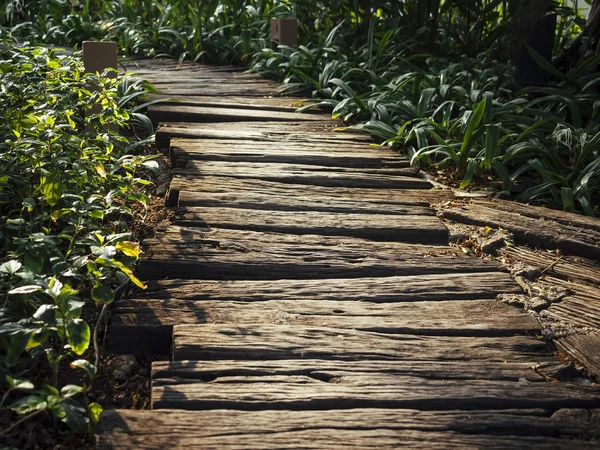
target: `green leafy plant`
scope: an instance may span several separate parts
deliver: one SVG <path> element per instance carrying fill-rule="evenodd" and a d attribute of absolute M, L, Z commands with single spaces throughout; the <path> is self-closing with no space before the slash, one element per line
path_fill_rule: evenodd
<path fill-rule="evenodd" d="M 45 413 L 65 423 L 74 431 L 93 430 L 101 406 L 87 401 L 86 394 L 97 370 L 94 355 L 90 353 L 92 330 L 89 318 L 93 311 L 113 302 L 119 290 L 130 283 L 144 288 L 132 270 L 141 250 L 128 231 L 133 204 L 146 205 L 147 197 L 140 188 L 149 182 L 137 174 L 154 156 L 145 155 L 145 147 L 152 139 L 146 118 L 137 109 L 134 100 L 143 98 L 147 86 L 128 75 L 111 78 L 101 74 L 85 74 L 80 56 L 59 56 L 54 51 L 41 48 L 16 48 L 9 45 L 0 52 L 0 75 L 3 87 L 0 97 L 5 119 L 0 126 L 0 352 L 0 383 L 4 392 L 0 408 L 9 408 L 20 417 L 0 432 L 3 437 L 9 434 L 23 421 Z M 110 130 L 126 130 L 137 123 L 137 137 Z M 77 385 L 67 380 L 78 379 Z"/>

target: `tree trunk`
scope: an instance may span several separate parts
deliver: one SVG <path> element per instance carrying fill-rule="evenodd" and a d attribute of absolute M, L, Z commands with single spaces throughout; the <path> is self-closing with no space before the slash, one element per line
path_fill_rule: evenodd
<path fill-rule="evenodd" d="M 600 54 L 600 0 L 594 0 L 591 8 L 585 28 L 579 35 L 575 37 L 568 47 L 564 49 L 563 53 L 554 58 L 553 62 L 554 66 L 565 73 L 573 69 L 592 56 Z"/>

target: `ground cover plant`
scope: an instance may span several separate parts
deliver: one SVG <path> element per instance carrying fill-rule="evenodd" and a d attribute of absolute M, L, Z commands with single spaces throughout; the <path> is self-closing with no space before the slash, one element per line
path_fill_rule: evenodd
<path fill-rule="evenodd" d="M 467 188 L 473 181 L 500 180 L 506 194 L 522 201 L 537 201 L 570 211 L 598 215 L 600 181 L 597 127 L 599 107 L 598 42 L 600 35 L 600 2 L 533 0 L 521 2 L 496 0 L 366 1 L 269 0 L 187 1 L 112 0 L 108 1 L 9 0 L 2 23 L 18 37 L 58 44 L 76 45 L 84 39 L 97 38 L 116 40 L 122 51 L 130 55 L 165 56 L 219 64 L 245 64 L 263 76 L 282 81 L 284 93 L 301 92 L 316 98 L 315 107 L 332 109 L 334 115 L 351 125 L 372 133 L 388 144 L 407 154 L 422 168 L 442 167 L 458 187 Z M 533 49 L 523 47 L 531 26 L 547 13 L 557 15 L 553 65 Z M 520 46 L 553 77 L 548 85 L 531 87 L 515 84 L 512 48 Z M 298 49 L 272 48 L 269 42 L 269 18 L 296 16 L 300 23 Z M 579 7 L 593 7 L 587 25 Z"/>
<path fill-rule="evenodd" d="M 155 167 L 155 163 L 147 153 L 146 145 L 152 138 L 151 123 L 139 113 L 134 101 L 146 94 L 146 84 L 125 74 L 112 79 L 104 74 L 85 74 L 80 56 L 59 56 L 52 50 L 34 47 L 18 48 L 6 41 L 0 53 L 0 105 L 4 119 L 0 125 L 0 389 L 0 438 L 11 447 L 23 448 L 32 444 L 20 431 L 33 419 L 81 434 L 92 433 L 102 408 L 86 396 L 96 375 L 99 357 L 93 319 L 129 285 L 144 286 L 134 275 L 133 267 L 140 253 L 139 245 L 129 231 L 133 207 L 144 208 L 148 200 L 141 187 L 149 183 L 139 173 Z"/>

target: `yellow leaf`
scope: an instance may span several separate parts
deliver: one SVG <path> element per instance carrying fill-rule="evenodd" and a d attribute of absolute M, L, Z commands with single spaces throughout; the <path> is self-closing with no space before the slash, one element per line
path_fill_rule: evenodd
<path fill-rule="evenodd" d="M 120 242 L 116 243 L 116 250 L 123 252 L 126 256 L 135 257 L 137 260 L 139 257 L 141 252 L 139 243 L 134 242 L 130 241 Z"/>
<path fill-rule="evenodd" d="M 106 172 L 103 166 L 99 165 L 98 165 L 94 167 L 96 171 L 102 178 L 106 178 Z"/>

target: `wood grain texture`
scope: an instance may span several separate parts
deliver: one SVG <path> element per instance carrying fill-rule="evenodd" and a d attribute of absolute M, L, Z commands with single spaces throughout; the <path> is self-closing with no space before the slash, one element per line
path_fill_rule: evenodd
<path fill-rule="evenodd" d="M 493 299 L 501 292 L 515 293 L 521 290 L 508 274 L 497 272 L 484 272 L 482 273 L 447 273 L 428 275 L 343 279 L 275 279 L 271 281 L 255 280 L 232 280 L 218 281 L 178 279 L 148 281 L 148 288 L 137 293 L 137 298 L 195 300 L 235 300 L 247 302 L 257 302 L 286 299 L 295 301 L 308 300 L 333 301 L 337 300 L 384 303 L 457 300 L 467 300 Z"/>
<path fill-rule="evenodd" d="M 386 374 L 391 376 L 416 377 L 433 380 L 469 380 L 473 379 L 514 381 L 525 380 L 532 382 L 546 383 L 547 377 L 557 378 L 568 369 L 569 365 L 551 356 L 537 358 L 533 361 L 514 362 L 496 361 L 477 361 L 473 364 L 462 361 L 419 361 L 403 360 L 401 364 L 396 361 L 364 360 L 351 361 L 307 359 L 260 361 L 160 361 L 152 363 L 152 381 L 154 385 L 166 385 L 187 382 L 211 382 L 221 377 L 260 376 L 306 376 L 326 380 L 328 377 L 318 375 L 333 371 L 338 372 L 363 374 Z"/>
<path fill-rule="evenodd" d="M 192 95 L 183 97 L 164 95 L 166 94 L 148 94 L 149 101 L 158 100 L 162 100 L 168 103 L 196 106 L 207 106 L 212 107 L 217 104 L 221 107 L 228 107 L 231 105 L 237 108 L 261 109 L 277 111 L 294 112 L 304 104 L 305 100 L 300 98 L 290 97 L 242 97 L 228 96 L 227 98 L 204 95 L 199 91 L 196 95 Z"/>
<path fill-rule="evenodd" d="M 215 107 L 172 105 L 157 104 L 148 107 L 148 117 L 156 124 L 167 121 L 172 121 L 194 123 L 261 121 L 276 122 L 301 121 L 321 121 L 328 118 L 328 115 L 312 114 L 305 114 L 255 109 L 239 109 Z M 161 91 L 166 94 L 182 93 L 188 89 L 164 87 Z M 234 90 L 245 88 L 258 90 L 263 86 L 258 84 L 248 84 L 240 86 L 236 84 Z M 218 87 L 224 89 L 227 87 L 222 85 Z M 264 85 L 264 88 L 269 89 L 269 85 Z M 210 85 L 206 87 L 210 90 Z"/>
<path fill-rule="evenodd" d="M 447 286 L 464 285 L 474 282 L 470 289 L 484 293 L 489 288 L 512 292 L 511 286 L 517 286 L 506 274 L 500 273 L 481 276 L 481 272 L 492 272 L 497 269 L 495 265 L 483 262 L 472 266 L 468 260 L 447 255 L 436 257 L 435 253 L 428 255 L 393 254 L 389 251 L 381 254 L 370 255 L 367 250 L 358 250 L 312 245 L 275 245 L 263 251 L 251 244 L 208 239 L 204 241 L 189 241 L 185 244 L 153 245 L 146 250 L 146 254 L 139 263 L 140 274 L 147 279 L 182 278 L 187 279 L 253 279 L 258 280 L 281 279 L 326 279 L 406 276 L 462 273 L 459 280 L 453 277 L 420 278 L 423 287 L 442 293 Z"/>
<path fill-rule="evenodd" d="M 189 160 L 184 168 L 177 169 L 176 173 L 180 176 L 219 176 L 268 179 L 279 176 L 287 178 L 293 174 L 297 176 L 308 175 L 320 175 L 332 173 L 336 175 L 348 174 L 353 175 L 361 174 L 385 178 L 386 177 L 407 177 L 418 178 L 418 171 L 414 168 L 407 167 L 373 168 L 323 166 L 315 164 L 293 163 L 252 162 L 228 161 L 203 161 Z"/>
<path fill-rule="evenodd" d="M 542 219 L 547 221 L 551 221 L 565 225 L 591 229 L 600 232 L 600 221 L 598 218 L 590 217 L 580 214 L 571 213 L 553 209 L 537 206 L 524 204 L 512 201 L 500 200 L 495 199 L 493 200 L 474 200 L 475 204 L 498 210 L 517 214 L 535 219 Z"/>
<path fill-rule="evenodd" d="M 572 334 L 556 339 L 556 345 L 560 352 L 572 359 L 584 365 L 591 375 L 596 377 L 600 376 L 600 355 L 598 350 L 600 347 L 600 331 L 591 331 L 589 332 Z"/>
<path fill-rule="evenodd" d="M 234 133 L 230 123 L 194 124 L 169 120 L 162 123 L 157 132 L 157 137 L 163 133 L 173 138 L 200 139 L 221 139 L 242 141 L 284 142 L 324 144 L 336 142 L 340 144 L 354 144 L 358 143 L 367 144 L 371 142 L 368 135 L 352 132 L 334 132 L 340 124 L 334 120 L 310 121 L 301 121 L 278 123 L 274 124 L 269 122 L 241 122 L 236 124 Z"/>
<path fill-rule="evenodd" d="M 586 258 L 566 255 L 559 255 L 555 252 L 551 252 L 543 250 L 534 250 L 527 247 L 517 246 L 513 247 L 506 247 L 500 250 L 501 254 L 509 258 L 513 261 L 518 261 L 535 266 L 549 274 L 571 281 L 600 286 L 600 263 Z"/>
<path fill-rule="evenodd" d="M 255 303 L 232 301 L 230 296 L 206 301 L 169 300 L 150 299 L 146 300 L 121 300 L 113 309 L 104 349 L 109 352 L 123 352 L 141 356 L 169 354 L 172 343 L 172 329 L 174 325 L 193 324 L 282 324 L 344 328 L 395 334 L 406 334 L 452 336 L 511 336 L 517 334 L 539 333 L 539 325 L 536 320 L 517 309 L 492 300 L 447 301 L 387 304 L 376 304 L 364 302 L 327 300 L 274 300 Z M 280 298 L 289 298 L 283 291 Z M 239 296 L 245 293 L 240 289 Z"/>
<path fill-rule="evenodd" d="M 449 220 L 481 226 L 492 226 L 506 229 L 514 234 L 516 242 L 534 247 L 540 247 L 548 249 L 559 249 L 569 254 L 595 259 L 600 257 L 600 232 L 590 228 L 583 228 L 571 225 L 564 225 L 558 222 L 550 222 L 541 218 L 534 218 L 506 211 L 502 211 L 490 206 L 485 206 L 474 203 L 462 207 L 442 210 L 443 217 Z"/>
<path fill-rule="evenodd" d="M 296 142 L 244 141 L 229 139 L 186 139 L 176 138 L 171 140 L 172 151 L 176 150 L 180 151 L 181 155 L 193 160 L 211 161 L 223 161 L 306 164 L 334 167 L 379 168 L 406 168 L 410 166 L 408 159 L 395 154 L 388 150 L 370 147 L 366 144 L 346 144 L 342 146 L 338 144 L 325 142 L 317 143 Z"/>
<path fill-rule="evenodd" d="M 433 186 L 427 181 L 416 177 L 413 169 L 402 169 L 398 175 L 360 172 L 340 169 L 315 170 L 315 166 L 306 165 L 302 168 L 293 165 L 264 163 L 255 165 L 251 163 L 239 164 L 229 164 L 221 162 L 206 162 L 202 167 L 195 169 L 174 169 L 174 176 L 178 178 L 179 184 L 184 187 L 191 185 L 196 188 L 201 185 L 204 176 L 215 176 L 227 178 L 248 179 L 255 179 L 280 183 L 330 187 L 353 188 L 403 189 L 429 189 Z"/>
<path fill-rule="evenodd" d="M 594 408 L 600 400 L 600 387 L 565 382 L 559 383 L 538 383 L 491 380 L 432 380 L 415 377 L 405 377 L 394 374 L 382 374 L 347 372 L 331 370 L 304 375 L 238 376 L 220 377 L 209 382 L 177 382 L 152 386 L 152 409 L 182 409 L 191 410 L 236 409 L 249 411 L 278 409 L 287 410 L 317 410 L 371 408 L 387 408 L 433 410 L 463 410 L 535 408 L 559 409 L 564 408 Z"/>
<path fill-rule="evenodd" d="M 187 450 L 191 448 L 245 449 L 304 449 L 308 448 L 339 449 L 380 449 L 384 448 L 439 449 L 490 449 L 523 448 L 552 449 L 594 448 L 595 442 L 586 440 L 598 436 L 598 413 L 585 410 L 560 410 L 553 416 L 543 410 L 459 411 L 428 411 L 381 409 L 356 409 L 352 410 L 306 411 L 262 411 L 250 412 L 231 410 L 194 411 L 190 412 L 175 410 L 147 411 L 104 411 L 100 422 L 98 450 L 145 450 L 167 448 L 175 450 Z"/>
<path fill-rule="evenodd" d="M 283 197 L 276 197 L 267 189 L 264 193 L 249 191 L 233 191 L 224 193 L 180 191 L 178 206 L 183 207 L 198 207 L 235 208 L 271 211 L 317 211 L 329 213 L 364 214 L 409 215 L 429 215 L 434 216 L 435 212 L 430 208 L 417 205 L 407 205 L 403 203 L 381 202 L 373 202 L 340 198 L 333 198 L 325 196 L 307 197 L 300 192 L 296 192 L 289 196 Z"/>
<path fill-rule="evenodd" d="M 452 192 L 444 190 L 381 189 L 329 187 L 275 182 L 249 178 L 243 179 L 224 177 L 203 176 L 201 182 L 174 178 L 172 185 L 178 188 L 182 193 L 180 201 L 180 206 L 196 206 L 197 200 L 207 194 L 214 193 L 230 194 L 247 193 L 269 195 L 273 197 L 284 198 L 290 202 L 294 199 L 318 199 L 329 198 L 331 202 L 338 200 L 375 203 L 386 205 L 409 205 L 428 206 L 432 202 L 448 200 L 453 197 Z"/>
<path fill-rule="evenodd" d="M 174 224 L 189 227 L 210 227 L 272 232 L 301 235 L 310 234 L 318 234 L 334 236 L 348 236 L 373 240 L 445 245 L 448 243 L 448 231 L 437 217 L 425 215 L 378 215 L 331 213 L 304 211 L 263 211 L 251 209 L 229 208 L 208 208 L 188 207 L 179 212 L 174 221 Z"/>
<path fill-rule="evenodd" d="M 389 334 L 323 327 L 308 327 L 297 325 L 204 325 L 180 325 L 173 328 L 173 360 L 191 360 L 238 359 L 242 360 L 295 359 L 302 358 L 350 360 L 381 359 L 440 360 L 529 360 L 548 355 L 548 345 L 536 338 L 523 336 L 507 337 L 439 337 Z"/>

